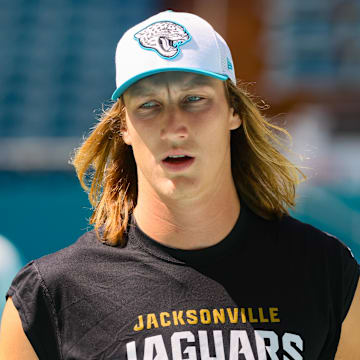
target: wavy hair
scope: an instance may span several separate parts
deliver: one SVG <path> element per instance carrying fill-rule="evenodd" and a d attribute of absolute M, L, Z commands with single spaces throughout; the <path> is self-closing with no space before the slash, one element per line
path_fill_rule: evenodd
<path fill-rule="evenodd" d="M 228 79 L 225 83 L 225 92 L 229 104 L 240 116 L 243 124 L 237 129 L 231 131 L 231 162 L 233 178 L 239 195 L 256 214 L 266 219 L 280 218 L 295 206 L 296 186 L 305 176 L 298 167 L 286 158 L 281 152 L 289 150 L 283 137 L 291 140 L 290 134 L 283 128 L 270 123 L 261 113 L 262 107 L 253 100 L 251 95 L 241 86 L 236 86 Z M 121 97 L 116 102 L 103 112 L 99 122 L 92 130 L 91 134 L 75 152 L 72 162 L 75 168 L 82 187 L 88 192 L 90 202 L 93 207 L 93 213 L 90 219 L 100 240 L 114 246 L 125 246 L 126 242 L 125 232 L 132 212 L 136 205 L 138 190 L 136 165 L 131 146 L 124 143 L 121 134 L 126 125 L 125 118 L 125 108 Z"/>

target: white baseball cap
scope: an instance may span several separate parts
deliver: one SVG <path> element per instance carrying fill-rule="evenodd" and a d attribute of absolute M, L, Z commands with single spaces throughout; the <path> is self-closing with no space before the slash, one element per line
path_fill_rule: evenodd
<path fill-rule="evenodd" d="M 170 11 L 166 11 L 155 15 L 127 30 L 117 44 L 115 59 L 116 67 L 116 89 L 112 96 L 112 100 L 119 98 L 127 88 L 139 80 L 151 75 L 167 71 L 181 71 L 202 74 L 223 80 L 230 79 L 236 83 L 233 61 L 230 50 L 224 39 L 219 35 L 207 21 L 194 14 Z"/>

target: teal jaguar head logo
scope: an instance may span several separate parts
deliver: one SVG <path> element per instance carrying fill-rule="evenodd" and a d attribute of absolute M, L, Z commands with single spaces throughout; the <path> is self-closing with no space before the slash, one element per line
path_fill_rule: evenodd
<path fill-rule="evenodd" d="M 174 59 L 180 52 L 180 46 L 191 40 L 191 37 L 187 30 L 182 26 L 174 22 L 168 21 L 160 21 L 150 25 L 135 34 L 134 37 L 143 49 L 155 51 L 160 56 L 165 59 Z"/>

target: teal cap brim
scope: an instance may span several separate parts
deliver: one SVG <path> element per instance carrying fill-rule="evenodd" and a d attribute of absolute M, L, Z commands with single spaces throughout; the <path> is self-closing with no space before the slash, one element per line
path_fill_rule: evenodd
<path fill-rule="evenodd" d="M 146 77 L 159 73 L 173 71 L 178 71 L 194 73 L 212 77 L 224 81 L 228 79 L 228 76 L 224 75 L 203 70 L 188 68 L 161 68 L 142 73 L 135 76 L 128 80 L 115 90 L 111 98 L 114 102 L 132 85 L 136 82 Z"/>

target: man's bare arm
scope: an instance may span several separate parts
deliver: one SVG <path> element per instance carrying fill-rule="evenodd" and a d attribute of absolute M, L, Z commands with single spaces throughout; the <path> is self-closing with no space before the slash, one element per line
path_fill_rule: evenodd
<path fill-rule="evenodd" d="M 0 336 L 0 360 L 39 360 L 36 354 L 24 332 L 19 315 L 10 297 L 8 298 L 4 310 L 1 323 Z"/>
<path fill-rule="evenodd" d="M 351 306 L 345 319 L 343 322 L 342 326 L 340 339 L 336 355 L 334 360 L 355 360 L 360 359 L 360 281 L 358 281 L 357 289 L 353 298 Z"/>

